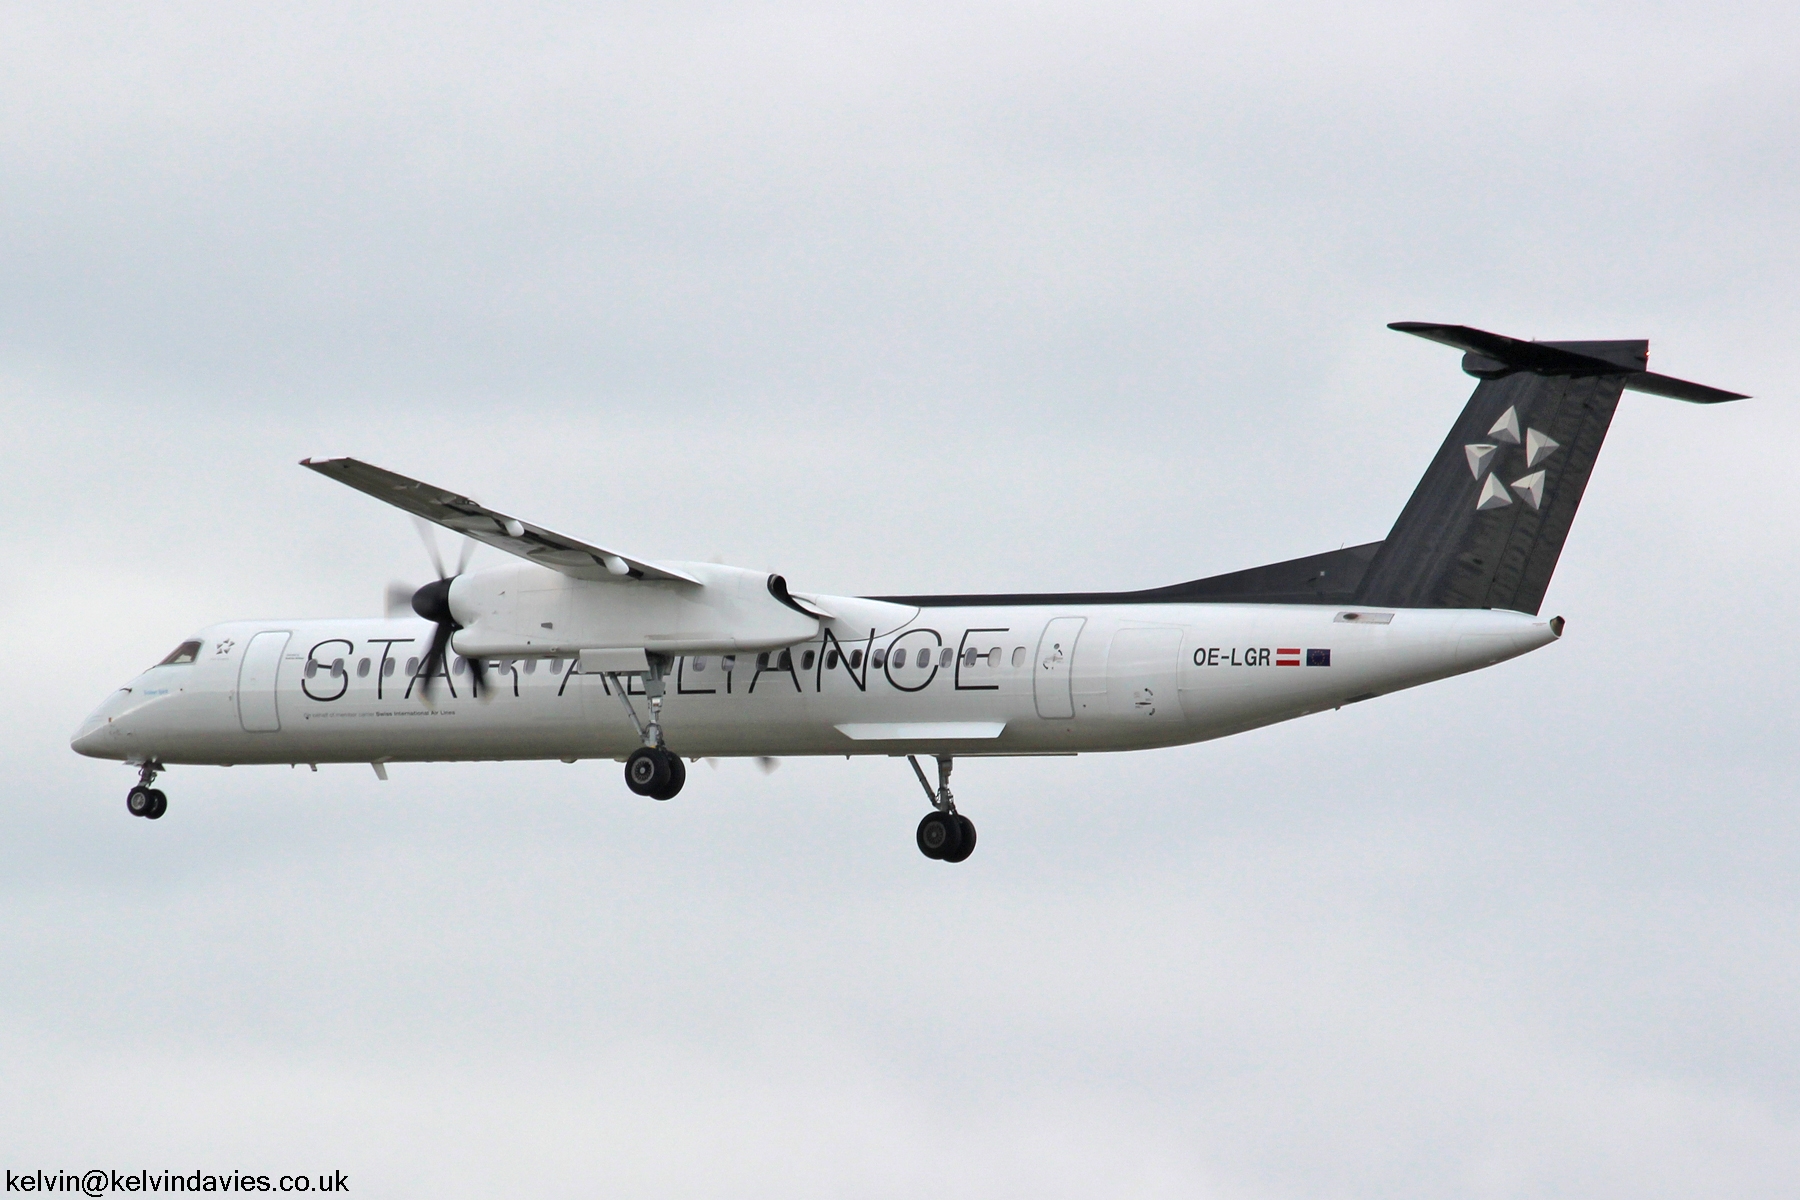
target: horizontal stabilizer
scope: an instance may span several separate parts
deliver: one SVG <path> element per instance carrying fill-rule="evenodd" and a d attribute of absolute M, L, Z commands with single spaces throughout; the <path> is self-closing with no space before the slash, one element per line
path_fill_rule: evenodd
<path fill-rule="evenodd" d="M 1625 389 L 1696 403 L 1714 403 L 1749 398 L 1744 395 L 1672 378 L 1647 371 L 1647 342 L 1541 342 L 1521 340 L 1464 326 L 1414 322 L 1393 322 L 1388 327 L 1465 351 L 1463 370 L 1478 379 L 1495 380 L 1525 370 L 1542 376 L 1585 377 L 1622 375 Z"/>

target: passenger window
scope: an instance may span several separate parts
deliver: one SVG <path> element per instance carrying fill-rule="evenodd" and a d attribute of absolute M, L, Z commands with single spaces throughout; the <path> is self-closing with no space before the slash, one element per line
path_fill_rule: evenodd
<path fill-rule="evenodd" d="M 948 668 L 951 664 L 953 655 L 953 651 L 949 648 L 945 646 L 940 653 L 939 658 L 939 663 L 940 669 Z"/>
<path fill-rule="evenodd" d="M 419 661 L 420 660 L 416 657 L 409 657 L 406 663 L 406 671 L 409 676 L 416 675 Z"/>
<path fill-rule="evenodd" d="M 359 678 L 366 678 L 371 668 L 371 660 L 365 657 L 359 660 L 357 666 L 357 674 Z"/>
<path fill-rule="evenodd" d="M 538 664 L 538 660 L 534 658 L 525 660 L 524 673 L 528 675 L 535 673 Z"/>
<path fill-rule="evenodd" d="M 315 678 L 320 664 L 313 660 L 308 659 L 303 670 L 303 676 L 307 679 Z"/>
<path fill-rule="evenodd" d="M 707 659 L 704 657 L 696 657 L 691 660 L 693 670 L 697 673 L 703 673 L 706 668 Z"/>
<path fill-rule="evenodd" d="M 1002 659 L 1002 647 L 993 647 L 986 656 L 987 662 L 990 669 L 999 667 Z"/>
<path fill-rule="evenodd" d="M 852 670 L 862 669 L 864 653 L 860 648 L 852 651 L 850 658 L 850 666 Z"/>
<path fill-rule="evenodd" d="M 345 660 L 342 658 L 335 658 L 331 664 L 329 673 L 332 678 L 342 678 L 345 673 Z"/>
<path fill-rule="evenodd" d="M 721 670 L 727 673 L 732 673 L 735 669 L 736 659 L 736 655 L 721 656 L 720 665 Z"/>
<path fill-rule="evenodd" d="M 548 660 L 547 669 L 552 673 L 559 674 L 562 669 L 562 660 L 558 657 L 553 657 Z"/>
<path fill-rule="evenodd" d="M 792 670 L 792 664 L 791 653 L 787 650 L 781 650 L 779 654 L 776 664 L 777 669 L 786 670 Z"/>
<path fill-rule="evenodd" d="M 872 667 L 877 669 L 881 669 L 885 667 L 886 659 L 886 649 L 877 649 L 872 652 L 870 659 Z"/>
<path fill-rule="evenodd" d="M 802 659 L 801 668 L 804 672 L 811 670 L 815 661 L 815 652 L 809 649 L 804 652 Z"/>
<path fill-rule="evenodd" d="M 1014 648 L 1011 658 L 1011 665 L 1015 668 L 1021 667 L 1024 662 L 1026 650 L 1022 645 Z"/>
<path fill-rule="evenodd" d="M 197 640 L 183 642 L 157 665 L 185 665 L 195 663 L 201 647 L 201 642 Z"/>
<path fill-rule="evenodd" d="M 962 665 L 966 668 L 971 668 L 975 666 L 978 657 L 978 653 L 974 647 L 968 647 L 965 652 Z"/>
<path fill-rule="evenodd" d="M 454 660 L 453 671 L 454 675 L 459 676 L 463 675 L 467 668 L 467 660 L 461 656 L 457 656 Z"/>
<path fill-rule="evenodd" d="M 839 652 L 835 649 L 828 651 L 826 658 L 826 669 L 831 670 L 836 669 L 839 664 L 840 658 Z"/>
<path fill-rule="evenodd" d="M 759 671 L 767 669 L 769 664 L 769 656 L 768 652 L 762 652 L 758 654 L 756 661 L 756 666 Z"/>

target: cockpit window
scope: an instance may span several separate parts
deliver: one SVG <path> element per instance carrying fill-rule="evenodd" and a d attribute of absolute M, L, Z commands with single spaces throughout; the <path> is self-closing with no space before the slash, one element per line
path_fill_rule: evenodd
<path fill-rule="evenodd" d="M 200 651 L 202 642 L 196 640 L 183 642 L 163 660 L 157 666 L 191 664 L 196 661 Z"/>

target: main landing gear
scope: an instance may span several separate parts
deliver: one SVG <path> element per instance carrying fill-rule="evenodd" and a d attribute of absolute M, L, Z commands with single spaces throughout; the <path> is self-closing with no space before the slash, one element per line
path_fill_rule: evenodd
<path fill-rule="evenodd" d="M 906 755 L 934 810 L 920 821 L 915 838 L 920 851 L 928 858 L 955 863 L 965 861 L 976 847 L 977 833 L 972 821 L 957 812 L 949 783 L 953 762 L 950 756 L 937 756 L 939 783 L 934 791 L 915 755 Z"/>
<path fill-rule="evenodd" d="M 626 760 L 625 774 L 627 785 L 634 793 L 660 800 L 669 800 L 679 793 L 685 782 L 686 773 L 684 764 L 679 756 L 658 745 L 637 748 Z"/>
<path fill-rule="evenodd" d="M 669 800 L 680 792 L 685 783 L 686 769 L 680 757 L 667 749 L 660 724 L 660 716 L 666 690 L 665 679 L 667 660 L 663 655 L 649 654 L 644 688 L 650 711 L 649 725 L 640 722 L 619 674 L 608 672 L 605 677 L 620 699 L 644 743 L 628 757 L 625 767 L 626 784 L 633 793 L 659 800 Z"/>
<path fill-rule="evenodd" d="M 131 815 L 156 820 L 163 816 L 167 807 L 167 797 L 162 791 L 151 786 L 160 770 L 160 763 L 146 762 L 140 765 L 139 783 L 128 791 L 127 807 Z"/>

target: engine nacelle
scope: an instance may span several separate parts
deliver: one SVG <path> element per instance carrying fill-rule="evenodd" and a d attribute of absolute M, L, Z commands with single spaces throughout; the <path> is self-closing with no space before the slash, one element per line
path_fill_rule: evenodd
<path fill-rule="evenodd" d="M 789 595 L 781 576 L 714 564 L 670 564 L 701 581 L 698 585 L 680 581 L 625 578 L 595 582 L 575 579 L 541 567 L 524 563 L 457 576 L 449 589 L 449 611 L 461 629 L 453 637 L 455 651 L 473 658 L 571 655 L 585 649 L 636 648 L 667 655 L 718 654 L 788 647 L 818 635 L 822 619 Z"/>

